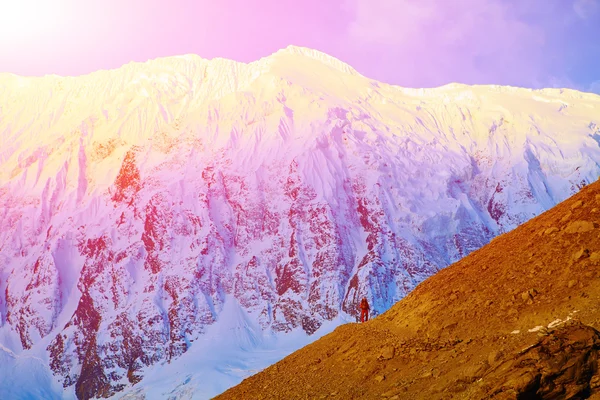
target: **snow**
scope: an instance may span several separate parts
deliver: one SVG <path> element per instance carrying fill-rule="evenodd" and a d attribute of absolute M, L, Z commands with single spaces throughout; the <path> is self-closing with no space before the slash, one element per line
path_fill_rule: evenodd
<path fill-rule="evenodd" d="M 63 398 L 62 393 L 62 388 L 55 383 L 47 366 L 46 360 L 31 356 L 17 356 L 10 350 L 0 344 L 0 366 L 2 366 L 2 371 L 0 374 L 0 398 L 4 399 L 25 400 L 47 399 L 51 400 Z"/>
<path fill-rule="evenodd" d="M 131 400 L 136 399 L 158 400 L 166 398 L 203 400 L 214 397 L 248 377 L 275 363 L 296 350 L 329 333 L 341 323 L 348 323 L 349 319 L 338 318 L 325 324 L 311 336 L 300 330 L 284 334 L 267 333 L 254 323 L 251 318 L 233 298 L 227 298 L 223 310 L 219 315 L 219 322 L 208 328 L 205 334 L 195 341 L 187 352 L 169 364 L 156 365 L 143 370 L 144 380 L 135 386 L 114 396 L 115 399 Z"/>
<path fill-rule="evenodd" d="M 545 326 L 539 325 L 535 327 L 528 330 L 528 332 L 534 332 L 543 331 L 547 329 L 553 329 L 568 322 L 568 321 L 572 320 L 573 315 L 577 313 L 580 310 L 573 310 L 563 319 L 558 318 L 552 321 Z"/>
<path fill-rule="evenodd" d="M 537 326 L 528 330 L 528 332 L 533 333 L 533 332 L 537 332 L 545 329 L 545 327 L 540 325 L 541 326 Z"/>

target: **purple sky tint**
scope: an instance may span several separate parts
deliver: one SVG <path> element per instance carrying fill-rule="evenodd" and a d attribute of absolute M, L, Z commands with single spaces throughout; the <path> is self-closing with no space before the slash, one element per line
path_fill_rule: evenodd
<path fill-rule="evenodd" d="M 126 63 L 164 56 L 194 53 L 206 58 L 223 57 L 248 62 L 270 54 L 290 44 L 318 49 L 334 56 L 351 65 L 364 75 L 385 82 L 412 87 L 431 87 L 453 82 L 472 84 L 504 84 L 529 87 L 554 86 L 600 91 L 600 0 L 217 0 L 0 0 L 0 46 L 0 71 L 28 75 L 55 73 L 63 75 L 81 75 L 99 69 L 116 68 Z M 40 4 L 54 4 L 51 9 Z"/>

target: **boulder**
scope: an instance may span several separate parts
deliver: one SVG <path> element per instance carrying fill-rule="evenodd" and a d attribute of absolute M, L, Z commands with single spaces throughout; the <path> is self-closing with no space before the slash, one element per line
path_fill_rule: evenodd
<path fill-rule="evenodd" d="M 574 210 L 581 207 L 583 204 L 584 203 L 580 200 L 579 200 L 575 202 L 571 205 L 571 210 Z"/>
<path fill-rule="evenodd" d="M 590 221 L 581 220 L 577 220 L 572 222 L 568 224 L 564 231 L 566 233 L 572 234 L 575 233 L 582 233 L 590 231 L 594 229 L 595 227 L 594 223 Z"/>
<path fill-rule="evenodd" d="M 378 360 L 389 360 L 393 358 L 395 354 L 395 348 L 392 346 L 385 346 L 381 351 L 379 357 L 378 355 Z"/>
<path fill-rule="evenodd" d="M 538 399 L 566 399 L 587 398 L 589 394 L 598 384 L 598 352 L 600 348 L 600 332 L 589 326 L 574 322 L 560 327 L 542 338 L 538 343 L 518 353 L 505 358 L 502 364 L 482 378 L 491 389 L 486 393 L 488 397 L 498 398 L 502 397 L 502 393 L 510 393 L 515 394 L 517 399 L 533 398 Z"/>

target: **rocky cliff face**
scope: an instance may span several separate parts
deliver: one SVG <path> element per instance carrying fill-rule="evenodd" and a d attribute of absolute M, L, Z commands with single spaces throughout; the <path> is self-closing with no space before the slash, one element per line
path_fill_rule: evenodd
<path fill-rule="evenodd" d="M 304 49 L 290 48 L 248 65 L 222 60 L 208 61 L 192 56 L 156 60 L 77 78 L 0 76 L 0 330 L 4 346 L 17 353 L 36 350 L 47 354 L 49 366 L 64 387 L 74 388 L 78 397 L 108 396 L 140 380 L 142 367 L 181 356 L 210 324 L 217 323 L 226 298 L 231 295 L 266 330 L 286 332 L 300 328 L 310 334 L 341 313 L 355 315 L 359 297 L 367 296 L 376 314 L 385 311 L 427 277 L 572 194 L 599 176 L 600 97 L 571 91 L 459 86 L 422 90 L 403 89 L 374 82 L 326 55 Z"/>

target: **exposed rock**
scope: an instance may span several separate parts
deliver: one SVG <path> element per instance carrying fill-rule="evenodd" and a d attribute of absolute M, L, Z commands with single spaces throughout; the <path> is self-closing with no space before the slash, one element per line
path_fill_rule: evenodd
<path fill-rule="evenodd" d="M 571 288 L 575 286 L 576 284 L 577 286 L 578 281 L 576 280 L 570 280 L 567 285 L 568 288 Z"/>
<path fill-rule="evenodd" d="M 547 228 L 544 232 L 544 235 L 549 235 L 553 233 L 557 232 L 560 230 L 556 227 L 549 227 L 551 228 Z"/>
<path fill-rule="evenodd" d="M 572 209 L 570 210 L 574 210 L 581 207 L 583 204 L 584 203 L 580 200 L 575 201 L 573 204 L 572 204 L 570 208 Z"/>
<path fill-rule="evenodd" d="M 523 301 L 533 300 L 534 298 L 538 293 L 536 289 L 530 289 L 526 291 L 521 293 L 521 297 Z"/>
<path fill-rule="evenodd" d="M 538 344 L 529 348 L 520 354 L 516 354 L 484 377 L 484 384 L 490 384 L 493 388 L 486 394 L 491 397 L 497 396 L 503 392 L 515 393 L 517 399 L 524 398 L 549 399 L 567 399 L 582 398 L 590 392 L 592 378 L 598 371 L 597 363 L 600 346 L 600 333 L 592 327 L 577 323 L 573 323 L 559 328 L 541 339 Z"/>
<path fill-rule="evenodd" d="M 491 365 L 495 365 L 497 361 L 501 358 L 502 354 L 502 352 L 498 350 L 493 350 L 488 356 L 487 360 L 490 366 Z"/>
<path fill-rule="evenodd" d="M 395 354 L 395 348 L 392 346 L 387 346 L 383 348 L 379 356 L 378 357 L 379 360 L 389 360 L 393 358 Z"/>
<path fill-rule="evenodd" d="M 395 396 L 397 399 L 397 395 L 399 391 L 400 390 L 396 388 L 383 393 L 382 393 L 381 397 L 393 399 Z"/>
<path fill-rule="evenodd" d="M 571 219 L 572 215 L 572 213 L 573 212 L 569 211 L 561 218 L 560 222 L 563 223 L 564 223 Z"/>
<path fill-rule="evenodd" d="M 590 251 L 587 249 L 583 248 L 573 254 L 572 259 L 576 261 L 583 258 L 587 258 L 590 257 Z"/>
<path fill-rule="evenodd" d="M 570 223 L 564 230 L 565 233 L 573 234 L 574 233 L 582 233 L 590 231 L 594 229 L 595 228 L 595 224 L 590 221 L 578 220 Z"/>

